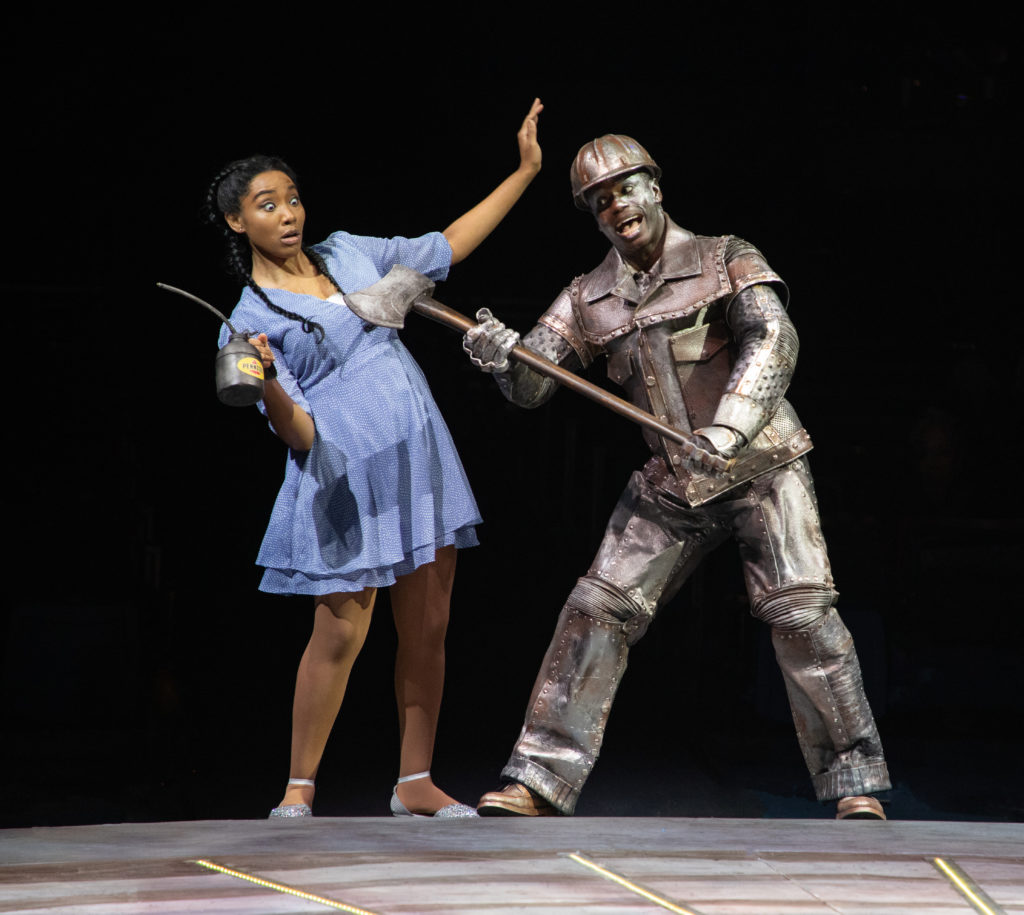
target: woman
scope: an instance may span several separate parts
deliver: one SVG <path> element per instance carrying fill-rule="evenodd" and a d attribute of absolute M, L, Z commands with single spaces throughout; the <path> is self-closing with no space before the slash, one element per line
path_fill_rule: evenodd
<path fill-rule="evenodd" d="M 398 639 L 395 678 L 401 742 L 399 777 L 390 802 L 394 815 L 475 816 L 473 808 L 460 804 L 433 784 L 429 774 L 444 677 L 444 644 L 457 548 L 475 545 L 478 512 L 453 444 L 421 372 L 392 329 L 367 325 L 346 308 L 340 293 L 366 288 L 400 262 L 436 280 L 471 253 L 505 216 L 541 167 L 536 125 L 543 106 L 535 100 L 518 133 L 520 164 L 490 195 L 442 231 L 414 239 L 357 237 L 341 231 L 309 249 L 302 243 L 305 216 L 293 172 L 280 160 L 260 156 L 232 163 L 213 180 L 206 197 L 210 219 L 225 231 L 232 268 L 247 285 L 232 315 L 233 326 L 250 331 L 268 374 L 261 407 L 276 434 L 290 447 L 287 471 L 256 563 L 266 567 L 260 590 L 314 595 L 314 629 L 299 666 L 294 702 L 290 777 L 285 795 L 270 816 L 311 816 L 315 776 L 353 665 L 368 631 L 377 588 L 389 586 Z"/>

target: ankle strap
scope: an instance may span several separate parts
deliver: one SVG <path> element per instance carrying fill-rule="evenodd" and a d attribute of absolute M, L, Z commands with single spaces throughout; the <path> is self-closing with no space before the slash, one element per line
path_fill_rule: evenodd
<path fill-rule="evenodd" d="M 288 781 L 288 786 L 313 787 L 316 785 L 313 779 L 291 778 Z"/>
<path fill-rule="evenodd" d="M 397 783 L 400 784 L 411 781 L 429 777 L 431 772 L 427 770 L 422 772 L 398 778 Z"/>

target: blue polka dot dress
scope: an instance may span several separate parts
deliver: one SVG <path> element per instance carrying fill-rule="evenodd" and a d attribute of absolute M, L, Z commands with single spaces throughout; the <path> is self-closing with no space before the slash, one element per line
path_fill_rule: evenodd
<path fill-rule="evenodd" d="M 327 335 L 320 343 L 296 321 L 274 313 L 247 287 L 231 315 L 232 324 L 241 332 L 266 333 L 275 356 L 279 382 L 297 404 L 313 417 L 317 432 L 310 452 L 289 451 L 285 474 L 256 563 L 266 570 L 260 585 L 262 591 L 313 595 L 357 591 L 367 586 L 382 587 L 434 558 L 436 549 L 452 544 L 460 548 L 476 545 L 475 525 L 482 521 L 453 442 L 421 370 L 392 328 L 366 327 L 337 294 L 328 301 L 275 288 L 264 290 L 276 305 L 320 323 Z M 414 239 L 361 237 L 338 231 L 315 248 L 344 292 L 356 291 L 373 284 L 398 262 L 438 280 L 446 277 L 452 253 L 444 236 L 437 232 Z M 224 327 L 220 344 L 228 338 Z"/>

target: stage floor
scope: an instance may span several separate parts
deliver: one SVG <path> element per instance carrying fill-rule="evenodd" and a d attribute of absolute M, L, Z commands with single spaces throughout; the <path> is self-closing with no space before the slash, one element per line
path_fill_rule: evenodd
<path fill-rule="evenodd" d="M 128 913 L 308 913 L 328 910 L 377 913 L 600 913 L 622 915 L 668 911 L 706 915 L 883 915 L 1024 912 L 1024 824 L 655 818 L 491 819 L 448 821 L 318 817 L 310 820 L 201 821 L 0 830 L 0 912 L 124 915 Z"/>

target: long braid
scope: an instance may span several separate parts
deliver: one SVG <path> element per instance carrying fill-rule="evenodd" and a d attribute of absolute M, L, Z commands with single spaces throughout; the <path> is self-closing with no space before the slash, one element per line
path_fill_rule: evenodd
<path fill-rule="evenodd" d="M 245 238 L 231 229 L 222 214 L 238 212 L 241 199 L 254 175 L 271 170 L 280 170 L 295 180 L 293 171 L 281 160 L 264 156 L 254 156 L 247 159 L 230 163 L 214 177 L 207 189 L 202 210 L 203 220 L 221 230 L 227 249 L 225 261 L 228 272 L 246 285 L 274 312 L 299 323 L 304 332 L 314 334 L 318 342 L 322 342 L 326 332 L 319 323 L 276 305 L 251 275 L 251 250 Z M 341 292 L 341 288 L 328 271 L 322 257 L 310 249 L 302 249 L 317 268 Z"/>
<path fill-rule="evenodd" d="M 299 322 L 304 332 L 315 334 L 317 342 L 322 342 L 325 336 L 325 331 L 319 323 L 283 308 L 272 301 L 259 284 L 252 277 L 248 267 L 251 262 L 251 253 L 247 244 L 242 236 L 232 232 L 228 240 L 228 260 L 231 272 L 245 283 L 272 311 L 290 319 Z"/>
<path fill-rule="evenodd" d="M 303 248 L 304 252 L 319 272 L 329 280 L 339 293 L 344 293 L 344 291 L 329 271 L 322 256 L 312 248 Z"/>

